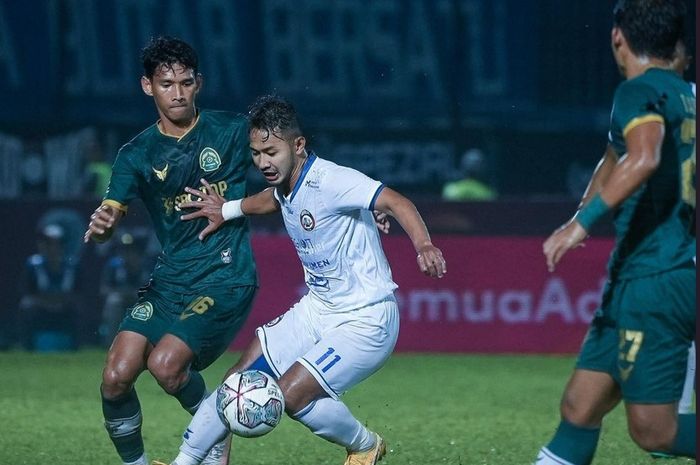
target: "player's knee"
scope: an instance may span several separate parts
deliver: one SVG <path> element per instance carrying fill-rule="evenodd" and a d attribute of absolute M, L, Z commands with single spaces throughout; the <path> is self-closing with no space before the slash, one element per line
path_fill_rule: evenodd
<path fill-rule="evenodd" d="M 285 410 L 289 415 L 293 417 L 315 400 L 317 396 L 312 392 L 307 391 L 303 389 L 299 389 L 294 383 L 290 383 L 284 377 L 277 381 L 284 396 L 285 402 Z"/>
<path fill-rule="evenodd" d="M 565 392 L 560 405 L 560 411 L 562 418 L 572 424 L 583 427 L 594 427 L 600 425 L 603 416 L 594 406 L 586 404 L 570 392 Z"/>
<path fill-rule="evenodd" d="M 565 392 L 560 405 L 560 413 L 562 418 L 575 425 L 581 425 L 586 423 L 587 415 L 584 408 L 578 404 L 575 397 L 568 392 Z"/>
<path fill-rule="evenodd" d="M 629 435 L 638 446 L 644 450 L 651 452 L 656 451 L 669 451 L 673 445 L 674 435 L 673 431 L 676 429 L 662 425 L 658 422 L 649 420 L 641 420 L 629 421 Z"/>
<path fill-rule="evenodd" d="M 102 384 L 101 389 L 103 396 L 110 398 L 114 398 L 124 394 L 130 390 L 135 378 L 134 370 L 122 364 L 122 365 L 111 366 L 109 365 L 104 368 L 102 375 Z"/>
<path fill-rule="evenodd" d="M 153 354 L 148 358 L 147 366 L 149 371 L 153 376 L 164 391 L 170 394 L 176 393 L 187 379 L 187 370 L 182 367 L 179 363 L 174 363 L 166 356 L 157 354 Z"/>

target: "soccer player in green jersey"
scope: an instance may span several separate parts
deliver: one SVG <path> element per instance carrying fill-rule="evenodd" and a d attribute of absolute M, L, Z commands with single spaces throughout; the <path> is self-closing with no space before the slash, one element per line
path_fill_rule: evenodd
<path fill-rule="evenodd" d="M 248 224 L 245 219 L 229 222 L 215 234 L 202 241 L 197 237 L 207 221 L 180 222 L 180 204 L 194 198 L 183 190 L 205 178 L 216 192 L 228 199 L 244 198 L 246 191 L 246 172 L 251 163 L 248 146 L 247 124 L 244 117 L 224 112 L 201 110 L 194 103 L 202 84 L 196 52 L 185 42 L 167 36 L 151 40 L 142 53 L 144 72 L 141 82 L 144 93 L 154 99 L 159 119 L 119 150 L 104 200 L 92 215 L 84 240 L 104 241 L 109 238 L 132 200 L 140 198 L 149 212 L 162 249 L 148 284 L 140 290 L 135 304 L 128 309 L 108 353 L 102 377 L 101 392 L 106 429 L 124 464 L 147 465 L 141 433 L 142 414 L 134 383 L 142 371 L 149 370 L 164 391 L 175 397 L 188 412 L 194 413 L 207 394 L 200 371 L 208 366 L 224 352 L 248 315 L 257 287 L 257 276 L 249 240 Z M 207 457 L 208 463 L 228 463 L 223 443 Z"/>
<path fill-rule="evenodd" d="M 695 220 L 695 98 L 690 87 L 671 67 L 676 44 L 683 36 L 685 10 L 682 0 L 620 0 L 616 6 L 611 37 L 613 55 L 625 79 L 616 89 L 610 127 L 610 148 L 594 173 L 581 208 L 570 221 L 554 232 L 544 243 L 543 249 L 549 269 L 553 270 L 566 252 L 582 243 L 593 224 L 613 209 L 617 243 L 608 264 L 608 281 L 601 304 L 582 346 L 575 370 L 565 390 L 561 404 L 561 422 L 552 440 L 540 450 L 536 463 L 540 465 L 564 464 L 583 465 L 592 463 L 603 417 L 623 399 L 625 405 L 630 436 L 644 450 L 688 457 L 696 457 L 696 414 L 677 414 L 676 407 L 682 391 L 688 349 L 694 337 L 696 317 Z"/>
<path fill-rule="evenodd" d="M 694 341 L 688 353 L 688 359 L 686 375 L 682 395 L 678 404 L 678 413 L 691 413 L 693 410 L 693 400 L 695 388 L 696 356 L 695 344 Z M 679 41 L 676 48 L 676 52 L 672 66 L 680 76 L 683 76 L 689 67 L 692 60 L 683 41 Z M 696 86 L 695 82 L 687 82 L 691 88 L 694 95 L 696 95 Z"/>

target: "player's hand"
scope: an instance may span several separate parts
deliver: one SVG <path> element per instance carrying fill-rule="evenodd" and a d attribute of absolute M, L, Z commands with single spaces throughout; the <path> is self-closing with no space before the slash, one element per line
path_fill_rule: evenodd
<path fill-rule="evenodd" d="M 389 215 L 386 213 L 378 210 L 374 210 L 373 212 L 375 223 L 379 231 L 385 234 L 389 234 L 390 226 Z"/>
<path fill-rule="evenodd" d="M 200 179 L 203 187 L 200 191 L 189 187 L 184 188 L 186 192 L 198 198 L 197 201 L 184 202 L 180 204 L 180 209 L 196 209 L 193 212 L 182 215 L 180 219 L 185 221 L 199 218 L 207 218 L 208 224 L 199 234 L 199 239 L 203 240 L 209 235 L 219 229 L 224 222 L 222 214 L 222 206 L 226 201 L 222 196 L 217 193 L 205 179 Z"/>
<path fill-rule="evenodd" d="M 417 261 L 421 271 L 428 276 L 435 278 L 435 277 L 440 278 L 447 272 L 446 263 L 441 251 L 441 250 L 431 244 L 426 244 L 418 249 Z"/>
<path fill-rule="evenodd" d="M 116 221 L 118 213 L 118 210 L 112 207 L 103 204 L 96 209 L 90 217 L 88 228 L 84 235 L 84 243 L 88 243 L 91 238 L 96 241 L 101 242 L 109 238 Z"/>
<path fill-rule="evenodd" d="M 568 222 L 556 230 L 543 244 L 543 252 L 546 258 L 547 267 L 550 272 L 554 271 L 556 266 L 566 252 L 573 248 L 584 246 L 583 241 L 588 235 L 586 230 L 576 221 L 572 219 Z"/>

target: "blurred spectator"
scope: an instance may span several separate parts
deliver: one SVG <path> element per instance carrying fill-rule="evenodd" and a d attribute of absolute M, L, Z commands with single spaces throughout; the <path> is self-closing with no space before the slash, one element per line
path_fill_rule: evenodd
<path fill-rule="evenodd" d="M 117 247 L 115 254 L 108 259 L 103 270 L 101 279 L 100 292 L 103 302 L 103 307 L 99 332 L 100 342 L 107 348 L 116 334 L 128 305 L 136 301 L 136 290 L 145 285 L 149 279 L 153 264 L 152 256 L 147 253 L 148 237 L 144 234 L 131 233 L 125 232 L 119 238 L 119 242 L 113 242 Z"/>
<path fill-rule="evenodd" d="M 37 139 L 31 139 L 24 142 L 24 153 L 22 158 L 21 173 L 22 185 L 20 190 L 25 198 L 40 197 L 46 197 L 47 191 L 47 169 L 41 141 Z"/>
<path fill-rule="evenodd" d="M 64 233 L 63 242 L 63 248 L 64 258 L 79 262 L 83 251 L 82 242 L 82 237 L 84 229 L 84 219 L 78 211 L 70 207 L 58 207 L 50 209 L 41 215 L 37 222 L 39 231 L 51 224 L 61 227 Z"/>
<path fill-rule="evenodd" d="M 77 311 L 80 307 L 79 298 L 79 285 L 77 260 L 65 255 L 65 231 L 62 226 L 52 223 L 41 227 L 38 242 L 38 253 L 32 255 L 27 259 L 20 282 L 21 296 L 17 324 L 19 342 L 26 350 L 58 350 L 76 348 L 78 339 L 76 333 Z"/>
<path fill-rule="evenodd" d="M 486 160 L 483 151 L 473 148 L 468 150 L 463 154 L 458 171 L 460 179 L 446 183 L 443 188 L 442 195 L 443 199 L 449 201 L 484 201 L 495 200 L 497 197 L 497 191 L 489 185 L 487 178 Z"/>

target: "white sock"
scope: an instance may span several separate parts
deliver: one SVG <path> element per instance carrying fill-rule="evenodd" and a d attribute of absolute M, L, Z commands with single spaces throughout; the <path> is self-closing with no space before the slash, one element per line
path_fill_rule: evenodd
<path fill-rule="evenodd" d="M 688 360 L 686 376 L 682 396 L 678 405 L 678 412 L 682 414 L 692 413 L 692 400 L 695 389 L 695 381 L 696 359 L 695 343 L 693 341 L 688 353 Z"/>
<path fill-rule="evenodd" d="M 305 425 L 316 435 L 329 441 L 340 445 L 351 451 L 361 451 L 366 450 L 374 446 L 375 436 L 356 419 L 343 402 L 326 397 L 315 401 L 294 415 L 294 419 Z"/>
<path fill-rule="evenodd" d="M 203 401 L 194 415 L 183 436 L 184 440 L 180 448 L 180 452 L 173 463 L 179 465 L 198 465 L 207 455 L 214 445 L 226 438 L 229 432 L 227 428 L 221 421 L 218 415 L 216 407 L 216 391 L 215 391 Z"/>
<path fill-rule="evenodd" d="M 572 463 L 559 457 L 550 451 L 544 446 L 539 452 L 536 460 L 533 465 L 573 465 Z"/>
<path fill-rule="evenodd" d="M 124 462 L 123 461 L 124 465 L 149 465 L 148 462 L 147 455 L 146 457 L 145 451 L 136 461 L 130 462 Z"/>

